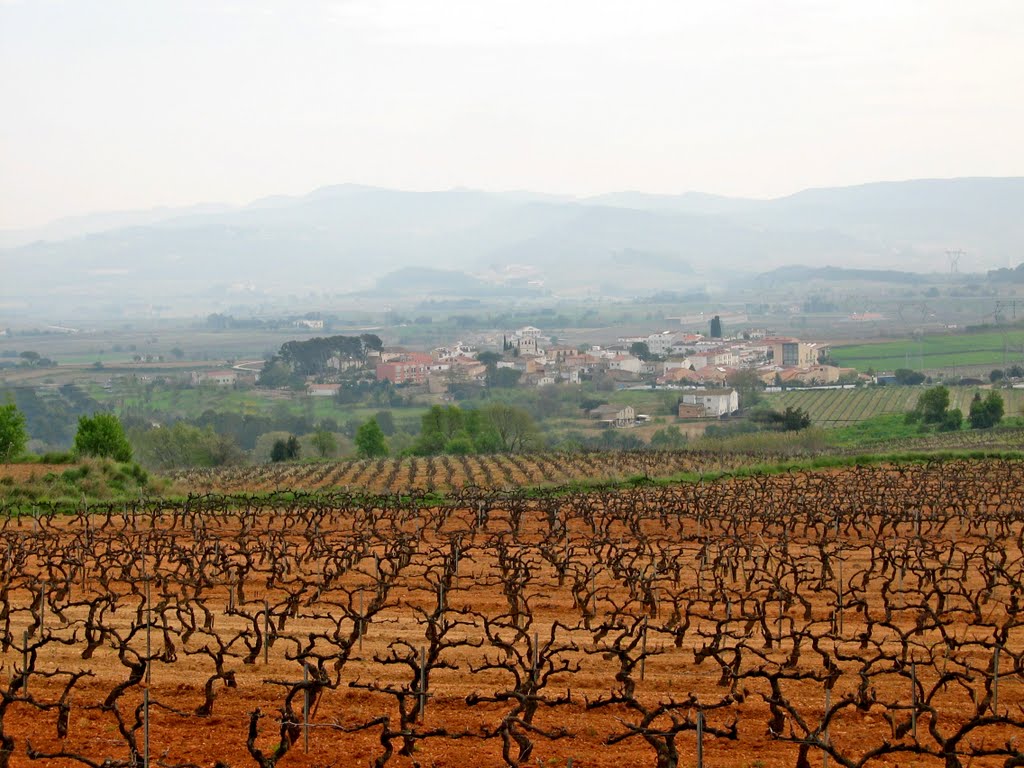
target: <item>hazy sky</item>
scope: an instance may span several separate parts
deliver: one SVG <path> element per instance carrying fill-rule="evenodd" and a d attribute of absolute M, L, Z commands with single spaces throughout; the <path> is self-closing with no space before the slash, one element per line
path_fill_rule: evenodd
<path fill-rule="evenodd" d="M 66 214 L 212 201 L 239 202 L 274 193 L 302 193 L 322 185 L 347 181 L 420 190 L 464 186 L 588 194 L 621 189 L 773 196 L 804 188 L 884 179 L 968 175 L 1024 175 L 1024 2 L 1020 0 L 628 0 L 240 0 L 0 0 L 0 228 L 31 226 Z"/>

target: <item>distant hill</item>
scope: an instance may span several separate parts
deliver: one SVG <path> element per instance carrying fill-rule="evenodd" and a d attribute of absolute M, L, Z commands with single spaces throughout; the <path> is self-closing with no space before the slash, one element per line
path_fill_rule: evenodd
<path fill-rule="evenodd" d="M 268 197 L 241 208 L 209 207 L 91 217 L 50 229 L 50 239 L 0 250 L 0 309 L 60 307 L 67 316 L 81 308 L 137 302 L 170 306 L 184 297 L 279 296 L 378 290 L 378 279 L 411 267 L 462 273 L 442 282 L 442 288 L 488 297 L 504 291 L 543 291 L 561 295 L 648 295 L 656 291 L 700 292 L 710 285 L 796 263 L 871 270 L 897 267 L 906 272 L 947 271 L 946 249 L 963 249 L 960 271 L 978 271 L 1020 261 L 1024 239 L 1024 179 L 969 179 L 896 182 L 806 191 L 773 200 L 744 200 L 692 193 L 672 196 L 625 192 L 580 200 L 522 192 L 492 193 L 463 189 L 432 192 L 409 192 L 353 185 L 329 186 L 299 197 Z"/>
<path fill-rule="evenodd" d="M 836 282 L 854 281 L 918 285 L 929 279 L 925 274 L 892 270 L 851 269 L 829 266 L 822 267 L 786 266 L 759 275 L 755 278 L 755 282 L 780 283 L 797 283 L 821 280 Z"/>

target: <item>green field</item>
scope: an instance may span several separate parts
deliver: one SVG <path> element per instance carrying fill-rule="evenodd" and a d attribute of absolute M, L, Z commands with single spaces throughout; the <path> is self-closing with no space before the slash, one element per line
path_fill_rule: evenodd
<path fill-rule="evenodd" d="M 999 368 L 1005 365 L 1024 364 L 1024 330 L 1013 330 L 1005 332 L 993 332 L 936 336 L 925 336 L 918 340 L 913 339 L 833 348 L 832 356 L 837 364 L 865 371 L 869 368 L 879 372 L 905 368 L 917 370 L 972 366 Z"/>
<path fill-rule="evenodd" d="M 816 390 L 792 390 L 764 395 L 767 404 L 777 411 L 787 407 L 800 408 L 809 413 L 814 424 L 825 427 L 840 427 L 860 422 L 880 415 L 894 413 L 905 413 L 913 408 L 925 387 L 890 386 L 886 387 L 865 387 L 854 389 Z M 1019 416 L 1024 406 L 1024 390 L 1014 389 L 1002 389 L 998 391 L 1004 399 L 1006 417 Z M 960 408 L 966 417 L 971 401 L 978 387 L 950 387 L 952 407 Z"/>
<path fill-rule="evenodd" d="M 206 411 L 268 416 L 285 413 L 295 416 L 305 416 L 313 422 L 332 419 L 339 423 L 352 419 L 365 421 L 381 410 L 394 410 L 395 420 L 418 428 L 419 418 L 427 409 L 426 405 L 391 409 L 387 404 L 338 404 L 333 397 L 311 397 L 301 394 L 281 393 L 271 390 L 204 387 L 155 387 L 150 390 L 145 385 L 124 383 L 109 391 L 95 384 L 87 388 L 90 395 L 100 402 L 112 404 L 117 410 L 135 406 L 147 412 L 162 414 L 175 418 L 196 419 Z"/>

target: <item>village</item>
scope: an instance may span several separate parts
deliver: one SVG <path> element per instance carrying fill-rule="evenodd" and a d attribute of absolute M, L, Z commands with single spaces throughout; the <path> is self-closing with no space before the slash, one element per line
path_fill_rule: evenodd
<path fill-rule="evenodd" d="M 828 345 L 775 335 L 766 329 L 746 329 L 729 338 L 720 335 L 721 322 L 714 318 L 709 334 L 666 330 L 643 336 L 622 336 L 613 345 L 564 345 L 540 328 L 529 326 L 420 351 L 397 347 L 368 348 L 362 357 L 332 354 L 314 374 L 306 376 L 304 390 L 310 398 L 338 397 L 345 387 L 371 376 L 377 382 L 446 400 L 458 389 L 475 388 L 531 389 L 593 383 L 598 390 L 657 389 L 678 392 L 677 418 L 697 421 L 726 419 L 740 412 L 739 382 L 772 390 L 787 386 L 832 386 L 856 383 L 864 378 L 853 369 L 830 364 Z M 191 384 L 221 387 L 258 383 L 261 371 L 258 365 L 238 365 L 229 369 L 193 372 Z M 644 423 L 650 418 L 629 405 L 602 404 L 586 412 L 600 427 L 622 428 Z"/>

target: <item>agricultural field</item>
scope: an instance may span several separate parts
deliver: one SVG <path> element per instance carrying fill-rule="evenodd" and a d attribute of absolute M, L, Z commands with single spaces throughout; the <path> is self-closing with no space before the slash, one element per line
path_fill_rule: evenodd
<path fill-rule="evenodd" d="M 244 493 L 301 490 L 348 489 L 374 493 L 389 493 L 397 491 L 446 491 L 474 487 L 491 490 L 512 489 L 527 486 L 552 486 L 583 482 L 616 482 L 635 477 L 657 478 L 681 474 L 717 473 L 782 460 L 782 456 L 733 454 L 709 451 L 616 451 L 566 454 L 499 454 L 368 459 L 300 464 L 292 463 L 183 470 L 169 476 L 177 485 L 201 493 Z"/>
<path fill-rule="evenodd" d="M 709 766 L 732 768 L 837 765 L 995 768 L 1024 762 L 1024 622 L 1019 611 L 1024 594 L 1024 462 L 985 460 L 803 472 L 614 491 L 539 494 L 466 490 L 442 505 L 334 493 L 302 499 L 284 495 L 242 505 L 216 494 L 174 503 L 113 504 L 2 521 L 1 636 L 4 668 L 0 725 L 3 764 L 53 766 L 259 766 L 574 766 L 578 768 Z"/>
<path fill-rule="evenodd" d="M 880 372 L 903 368 L 926 370 L 972 366 L 995 368 L 1024 363 L 1024 330 L 1010 330 L 1003 332 L 939 335 L 927 335 L 917 339 L 834 347 L 831 355 L 838 365 L 852 367 L 863 372 L 870 368 Z"/>
<path fill-rule="evenodd" d="M 853 389 L 805 389 L 765 394 L 765 400 L 773 409 L 782 410 L 787 407 L 800 408 L 809 413 L 813 424 L 825 427 L 840 427 L 886 414 L 903 413 L 912 410 L 925 387 L 901 386 L 865 387 Z M 999 394 L 1003 397 L 1006 416 L 1019 416 L 1024 410 L 1024 389 L 1000 389 Z M 980 391 L 977 387 L 950 387 L 951 408 L 959 408 L 966 416 L 974 394 Z"/>

